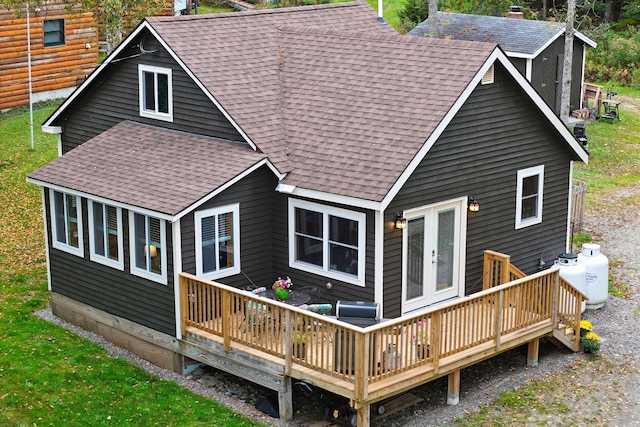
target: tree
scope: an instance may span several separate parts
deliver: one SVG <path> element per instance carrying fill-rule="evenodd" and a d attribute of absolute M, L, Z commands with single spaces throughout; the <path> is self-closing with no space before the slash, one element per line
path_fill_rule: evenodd
<path fill-rule="evenodd" d="M 571 91 L 572 69 L 573 44 L 574 36 L 574 25 L 576 6 L 576 0 L 568 0 L 567 5 L 567 15 L 565 31 L 565 41 L 564 56 L 562 78 L 562 90 L 561 101 L 560 118 L 566 125 L 568 123 L 570 112 L 570 99 Z"/>

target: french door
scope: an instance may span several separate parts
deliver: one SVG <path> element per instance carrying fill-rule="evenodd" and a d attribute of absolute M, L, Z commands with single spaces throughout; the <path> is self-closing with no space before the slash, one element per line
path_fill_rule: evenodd
<path fill-rule="evenodd" d="M 464 280 L 466 221 L 466 198 L 465 198 L 415 209 L 404 213 L 407 220 L 407 226 L 404 230 L 403 241 L 403 313 L 422 308 L 464 294 Z"/>

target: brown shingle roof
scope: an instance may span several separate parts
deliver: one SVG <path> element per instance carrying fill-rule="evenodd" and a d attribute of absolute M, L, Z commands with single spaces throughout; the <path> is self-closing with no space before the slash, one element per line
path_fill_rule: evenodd
<path fill-rule="evenodd" d="M 110 200 L 170 215 L 176 215 L 194 203 L 200 201 L 210 193 L 265 159 L 266 155 L 255 152 L 246 146 L 216 139 L 132 122 L 124 121 L 74 149 L 27 176 L 32 180 L 54 185 Z"/>
<path fill-rule="evenodd" d="M 364 1 L 320 6 L 267 10 L 189 18 L 149 17 L 148 22 L 256 145 L 263 151 L 280 171 L 290 173 L 283 182 L 303 188 L 377 201 L 382 199 L 494 50 L 495 44 L 404 37 L 399 35 L 389 26 L 380 24 L 375 13 Z"/>

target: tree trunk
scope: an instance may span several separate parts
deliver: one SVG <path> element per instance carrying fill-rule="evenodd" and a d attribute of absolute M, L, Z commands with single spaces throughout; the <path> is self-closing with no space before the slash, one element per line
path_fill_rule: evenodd
<path fill-rule="evenodd" d="M 562 76 L 562 90 L 560 114 L 560 119 L 566 124 L 568 124 L 571 106 L 570 103 L 571 90 L 572 72 L 573 45 L 574 37 L 574 25 L 576 5 L 576 0 L 568 0 L 567 5 L 567 17 L 565 35 L 565 39 L 564 60 Z"/>
<path fill-rule="evenodd" d="M 428 0 L 428 9 L 429 31 L 429 36 L 433 38 L 439 38 L 439 33 L 438 9 L 438 0 Z"/>

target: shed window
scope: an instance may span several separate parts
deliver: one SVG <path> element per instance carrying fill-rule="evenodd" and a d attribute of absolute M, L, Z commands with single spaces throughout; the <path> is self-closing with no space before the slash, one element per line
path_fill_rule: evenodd
<path fill-rule="evenodd" d="M 131 272 L 136 275 L 161 283 L 166 284 L 167 276 L 167 257 L 165 229 L 165 221 L 161 219 L 138 213 L 130 212 L 130 241 L 131 263 Z"/>
<path fill-rule="evenodd" d="M 64 19 L 55 19 L 53 20 L 44 20 L 43 26 L 44 30 L 44 46 L 47 47 L 65 45 Z"/>
<path fill-rule="evenodd" d="M 215 278 L 240 273 L 240 258 L 239 205 L 234 205 L 211 209 L 195 213 L 197 275 L 209 278 Z"/>
<path fill-rule="evenodd" d="M 516 218 L 516 229 L 521 228 L 540 223 L 542 222 L 543 193 L 544 173 L 544 166 L 540 165 L 518 171 L 517 176 Z"/>
<path fill-rule="evenodd" d="M 172 94 L 172 70 L 168 68 L 163 68 L 139 64 L 139 96 L 140 116 L 169 121 L 173 121 Z"/>
<path fill-rule="evenodd" d="M 113 206 L 93 201 L 91 201 L 89 212 L 89 226 L 90 256 L 92 260 L 122 270 L 124 269 L 123 260 L 123 241 L 122 230 L 121 209 Z"/>
<path fill-rule="evenodd" d="M 290 200 L 289 217 L 290 265 L 301 270 L 317 273 L 349 283 L 364 286 L 365 240 L 365 214 L 324 205 L 296 200 Z"/>
<path fill-rule="evenodd" d="M 50 190 L 53 247 L 79 256 L 83 256 L 82 217 L 80 197 L 58 191 Z"/>

